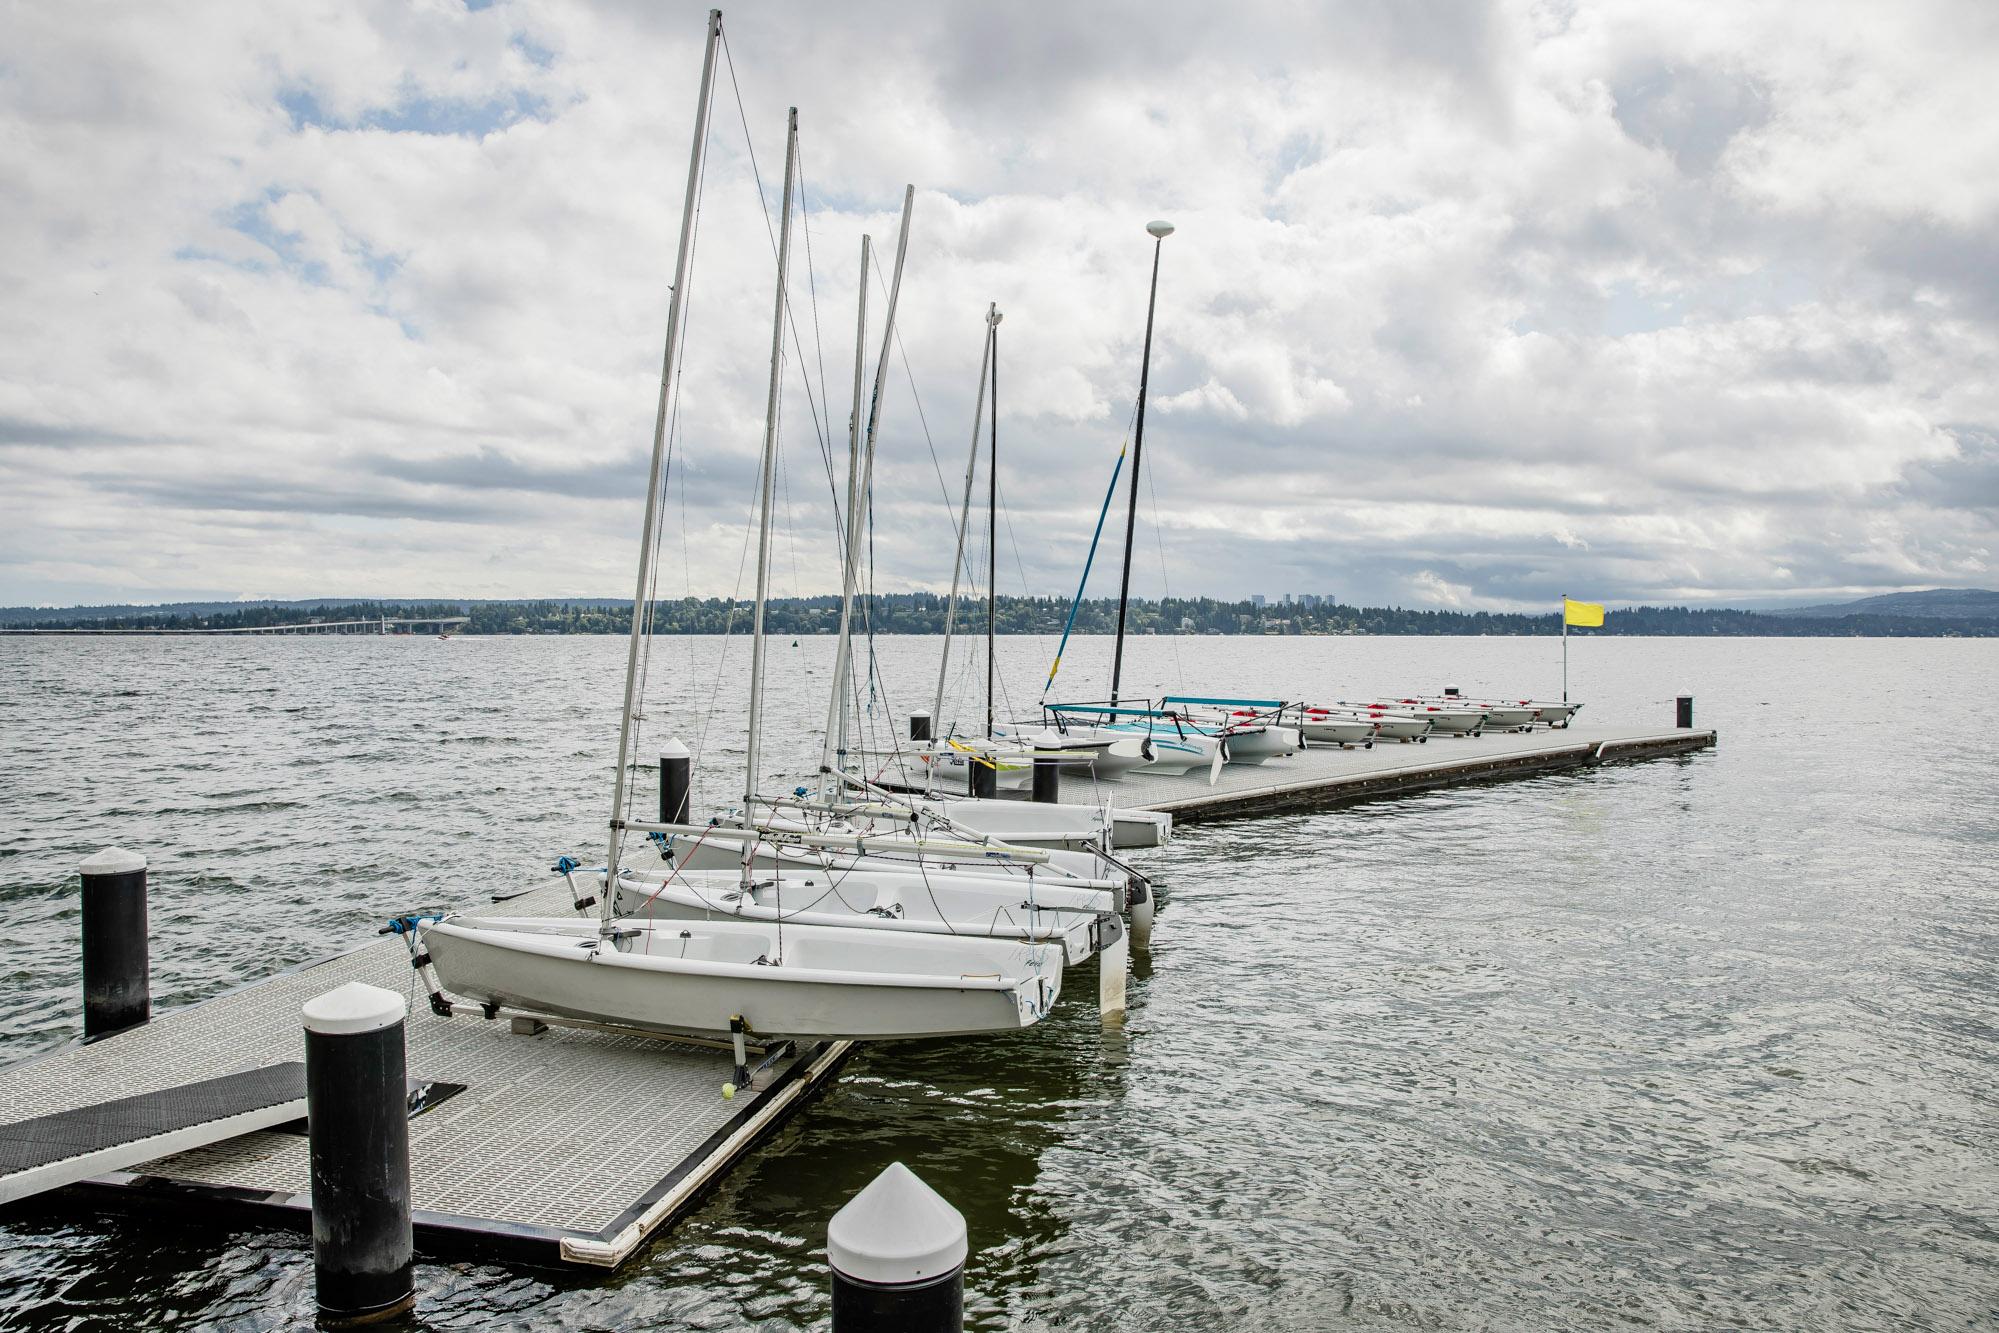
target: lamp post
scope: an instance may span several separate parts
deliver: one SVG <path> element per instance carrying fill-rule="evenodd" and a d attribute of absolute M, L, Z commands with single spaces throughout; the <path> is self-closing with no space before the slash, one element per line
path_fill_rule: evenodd
<path fill-rule="evenodd" d="M 1145 411 L 1160 255 L 1164 239 L 1176 229 L 1170 222 L 1156 220 L 1147 224 L 1146 230 L 1156 240 L 1142 357 L 1141 376 L 1134 431 L 1127 525 L 1110 697 L 1113 707 L 1118 702 L 1134 537 Z"/>

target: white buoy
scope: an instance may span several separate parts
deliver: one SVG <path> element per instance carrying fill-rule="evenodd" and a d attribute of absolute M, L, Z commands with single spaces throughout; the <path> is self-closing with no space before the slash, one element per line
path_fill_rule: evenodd
<path fill-rule="evenodd" d="M 900 1162 L 892 1163 L 833 1217 L 827 1229 L 828 1258 L 833 1272 L 832 1327 L 835 1333 L 863 1333 L 883 1329 L 906 1330 L 910 1333 L 961 1333 L 963 1326 L 963 1270 L 968 1251 L 967 1228 L 962 1214 Z"/>

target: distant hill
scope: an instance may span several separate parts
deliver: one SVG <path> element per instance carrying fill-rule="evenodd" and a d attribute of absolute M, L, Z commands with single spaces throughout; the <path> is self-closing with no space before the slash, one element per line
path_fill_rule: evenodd
<path fill-rule="evenodd" d="M 467 607 L 515 605 L 518 599 L 397 599 L 318 598 L 302 600 L 262 600 L 135 605 L 82 606 L 62 608 L 32 607 L 0 607 L 0 625 L 51 623 L 84 625 L 98 621 L 162 620 L 180 618 L 192 621 L 255 610 L 302 612 L 351 607 L 363 604 L 388 608 L 415 606 L 449 606 L 460 608 L 452 614 L 463 614 Z M 551 605 L 597 609 L 631 605 L 631 597 L 615 598 L 548 599 Z"/>
<path fill-rule="evenodd" d="M 324 599 L 297 603 L 222 603 L 175 607 L 107 607 L 0 611 L 0 634 L 258 632 L 325 623 L 367 633 L 379 619 L 468 618 L 459 631 L 468 635 L 629 634 L 631 603 L 612 599 L 342 603 Z M 1560 635 L 1561 615 L 1421 610 L 1320 603 L 1270 606 L 1196 598 L 1133 601 L 1128 624 L 1134 634 L 1314 635 Z M 1951 615 L 1934 610 L 1912 615 L 1834 607 L 1819 614 L 1774 615 L 1722 608 L 1635 607 L 1608 610 L 1601 628 L 1573 630 L 1578 636 L 1999 637 L 1999 614 Z M 937 634 L 944 628 L 945 599 L 929 593 L 897 593 L 864 598 L 856 609 L 864 634 Z M 749 632 L 748 603 L 715 598 L 655 602 L 649 622 L 656 634 L 721 634 Z M 837 596 L 771 599 L 765 625 L 776 635 L 834 633 L 840 620 Z M 1067 599 L 1000 596 L 996 619 L 1000 634 L 1059 634 L 1072 609 Z M 1116 628 L 1116 599 L 1090 599 L 1073 608 L 1078 634 L 1109 634 Z M 974 598 L 960 603 L 960 632 L 975 633 L 985 620 L 984 601 Z"/>
<path fill-rule="evenodd" d="M 1767 614 L 1789 617 L 1841 617 L 1852 615 L 1910 616 L 1962 619 L 1999 618 L 1999 592 L 1976 589 L 1933 589 L 1922 591 L 1885 594 L 1844 603 L 1820 605 L 1774 611 Z"/>

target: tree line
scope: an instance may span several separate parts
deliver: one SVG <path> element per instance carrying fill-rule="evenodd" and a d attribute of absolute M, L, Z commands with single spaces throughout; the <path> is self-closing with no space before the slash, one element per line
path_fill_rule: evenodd
<path fill-rule="evenodd" d="M 459 632 L 476 635 L 629 634 L 631 606 L 579 600 L 527 600 L 511 602 L 354 603 L 308 607 L 253 607 L 203 614 L 89 616 L 72 611 L 12 623 L 24 629 L 153 631 L 246 629 L 363 620 L 469 617 Z M 1127 614 L 1128 634 L 1271 635 L 1560 635 L 1560 615 L 1295 604 L 1261 605 L 1206 597 L 1131 601 Z M 1603 627 L 1569 631 L 1577 635 L 1841 637 L 1999 637 L 1999 620 L 1863 614 L 1834 617 L 1778 616 L 1740 610 L 1679 607 L 1640 607 L 1607 611 Z M 855 633 L 940 634 L 945 624 L 946 598 L 930 593 L 897 593 L 856 599 Z M 744 600 L 687 598 L 651 604 L 651 631 L 660 634 L 748 634 L 753 610 Z M 779 637 L 838 632 L 839 598 L 829 596 L 771 599 L 766 608 L 766 630 Z M 993 616 L 1001 634 L 1060 634 L 1070 613 L 1070 599 L 1000 596 Z M 1075 633 L 1108 635 L 1116 629 L 1116 599 L 1088 599 L 1075 607 Z M 988 613 L 984 598 L 960 599 L 954 632 L 984 634 Z"/>

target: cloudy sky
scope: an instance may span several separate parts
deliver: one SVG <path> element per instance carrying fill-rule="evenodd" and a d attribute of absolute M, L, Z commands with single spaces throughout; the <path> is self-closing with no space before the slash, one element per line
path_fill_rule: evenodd
<path fill-rule="evenodd" d="M 776 590 L 837 588 L 826 473 L 844 464 L 861 233 L 890 255 L 904 182 L 917 187 L 900 325 L 884 406 L 874 539 L 879 588 L 944 585 L 988 302 L 1000 305 L 1001 591 L 1071 591 L 1134 403 L 1153 217 L 1167 218 L 1134 589 L 1150 595 L 1313 592 L 1408 605 L 1538 608 L 1557 596 L 1748 605 L 1998 582 L 1999 8 L 1987 3 L 1405 3 L 1059 5 L 990 3 L 730 8 L 694 272 L 662 591 L 725 595 L 739 588 L 765 399 L 785 107 L 800 108 L 804 185 L 784 383 Z M 0 3 L 0 604 L 216 597 L 629 595 L 700 60 L 703 4 L 425 1 L 56 5 Z M 1115 558 L 1101 558 L 1091 591 L 1115 591 Z"/>

